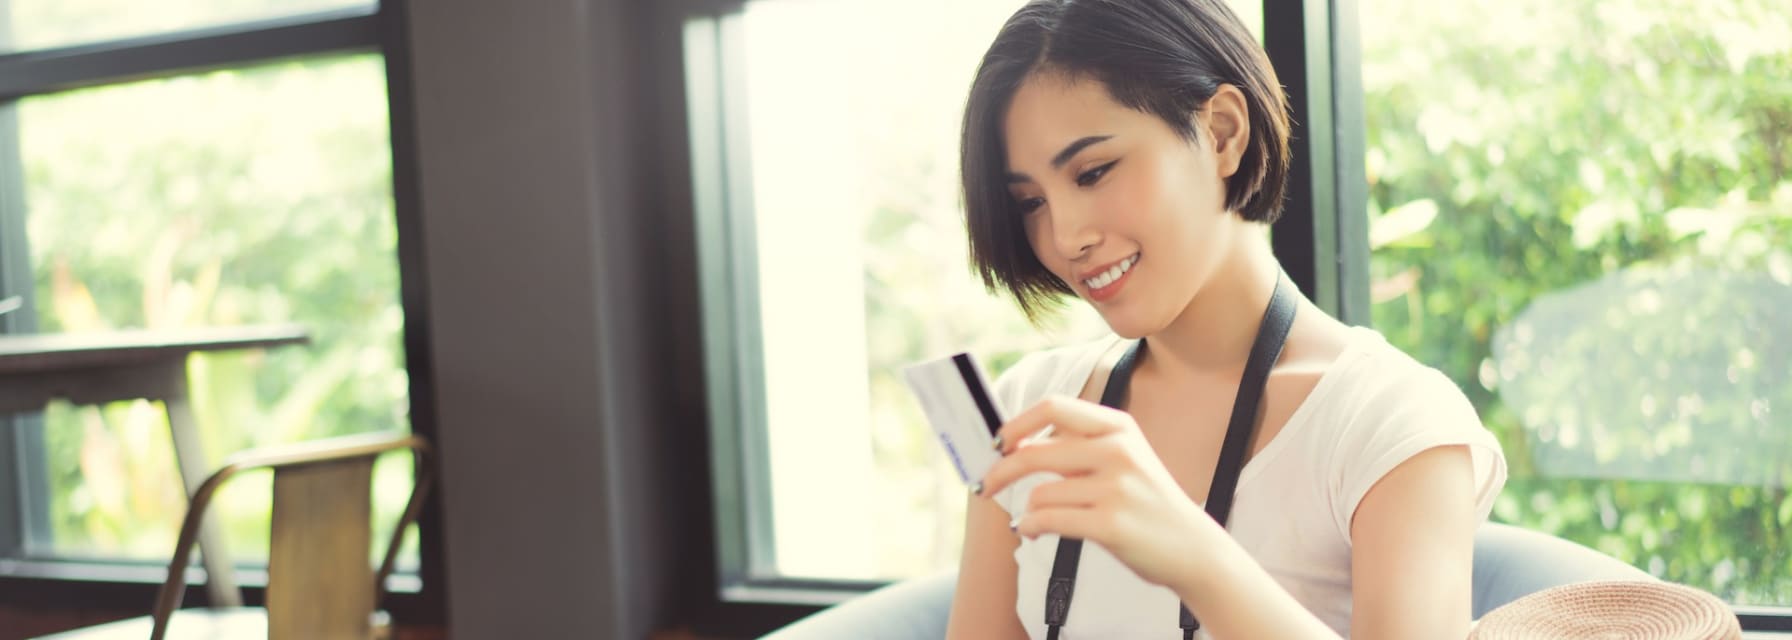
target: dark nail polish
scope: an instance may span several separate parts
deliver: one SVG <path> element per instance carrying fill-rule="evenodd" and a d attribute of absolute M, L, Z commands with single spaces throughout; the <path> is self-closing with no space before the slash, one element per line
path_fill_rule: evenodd
<path fill-rule="evenodd" d="M 999 452 L 1003 451 L 1004 447 L 1004 441 L 1002 437 L 999 436 L 994 439 L 993 444 L 993 449 Z"/>
<path fill-rule="evenodd" d="M 975 482 L 971 488 L 971 492 L 975 495 L 981 496 L 983 493 L 983 482 Z"/>

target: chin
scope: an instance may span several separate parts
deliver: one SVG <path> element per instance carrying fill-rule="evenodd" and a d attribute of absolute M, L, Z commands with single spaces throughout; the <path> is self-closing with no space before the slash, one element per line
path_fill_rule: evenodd
<path fill-rule="evenodd" d="M 1130 340 L 1145 337 L 1161 330 L 1163 323 L 1140 317 L 1138 314 L 1125 312 L 1120 310 L 1110 310 L 1104 311 L 1099 308 L 1097 310 L 1112 332 L 1122 338 Z"/>

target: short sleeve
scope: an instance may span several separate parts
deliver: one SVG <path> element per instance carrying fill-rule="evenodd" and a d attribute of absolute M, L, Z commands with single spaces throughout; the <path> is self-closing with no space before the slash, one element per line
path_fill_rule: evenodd
<path fill-rule="evenodd" d="M 1393 469 L 1423 451 L 1442 446 L 1466 445 L 1471 453 L 1478 519 L 1486 519 L 1507 477 L 1506 463 L 1498 440 L 1482 425 L 1471 403 L 1448 377 L 1429 367 L 1416 366 L 1366 396 L 1356 412 L 1344 424 L 1332 459 L 1331 480 L 1335 522 L 1344 540 L 1350 540 L 1350 525 L 1356 509 L 1369 490 Z"/>

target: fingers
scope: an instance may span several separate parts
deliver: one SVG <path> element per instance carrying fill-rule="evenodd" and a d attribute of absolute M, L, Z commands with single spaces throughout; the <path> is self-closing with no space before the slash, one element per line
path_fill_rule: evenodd
<path fill-rule="evenodd" d="M 1110 540 L 1115 528 L 1114 511 L 1109 509 L 1080 507 L 1053 507 L 1030 512 L 1020 520 L 1015 531 L 1020 536 L 1031 539 L 1044 534 L 1054 534 L 1065 537 L 1101 542 Z"/>
<path fill-rule="evenodd" d="M 1087 475 L 1125 463 L 1123 444 L 1114 438 L 1089 438 L 1053 439 L 1029 444 L 998 461 L 982 479 L 980 495 L 991 495 L 1004 489 L 1019 479 L 1036 472 L 1050 472 L 1066 477 Z"/>
<path fill-rule="evenodd" d="M 1051 396 L 1039 402 L 1007 422 L 997 432 L 995 447 L 1006 455 L 1018 448 L 1020 443 L 1050 426 L 1054 436 L 1096 437 L 1134 426 L 1131 417 L 1126 413 L 1091 402 L 1064 396 Z"/>
<path fill-rule="evenodd" d="M 1091 475 L 1071 478 L 1040 484 L 1031 491 L 1027 506 L 1027 513 L 1041 510 L 1060 507 L 1087 508 L 1106 503 L 1116 494 L 1116 483 L 1110 476 Z"/>

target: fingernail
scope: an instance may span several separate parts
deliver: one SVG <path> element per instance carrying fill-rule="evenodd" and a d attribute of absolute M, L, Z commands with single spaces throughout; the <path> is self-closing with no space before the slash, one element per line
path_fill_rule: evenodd
<path fill-rule="evenodd" d="M 1011 524 L 1011 532 L 1017 534 L 1018 534 L 1018 525 L 1015 525 Z"/>
<path fill-rule="evenodd" d="M 980 481 L 975 483 L 971 487 L 971 492 L 975 495 L 981 496 L 983 492 L 983 483 Z"/>
<path fill-rule="evenodd" d="M 1005 442 L 1001 436 L 997 436 L 993 442 L 993 449 L 999 452 L 1003 451 Z"/>

